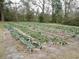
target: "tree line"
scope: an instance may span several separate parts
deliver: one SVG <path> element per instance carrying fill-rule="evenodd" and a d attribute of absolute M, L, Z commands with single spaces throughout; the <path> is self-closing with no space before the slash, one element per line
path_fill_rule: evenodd
<path fill-rule="evenodd" d="M 70 25 L 74 25 L 78 26 L 79 24 L 79 18 L 78 20 L 79 16 L 79 10 L 78 3 L 79 1 L 75 0 L 21 0 L 18 2 L 14 2 L 11 0 L 5 0 L 7 1 L 3 0 L 0 0 L 0 21 L 18 21 L 16 22 L 21 21 L 28 21 L 33 22 L 31 21 L 38 22 L 43 22 L 58 23 Z"/>

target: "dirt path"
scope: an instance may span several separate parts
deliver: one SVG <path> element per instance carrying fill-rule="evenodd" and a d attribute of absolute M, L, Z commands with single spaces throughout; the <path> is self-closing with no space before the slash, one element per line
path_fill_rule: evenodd
<path fill-rule="evenodd" d="M 53 47 L 55 46 L 50 47 L 46 47 L 41 50 L 36 50 L 31 54 L 29 54 L 26 50 L 26 53 L 23 49 L 23 51 L 18 51 L 19 48 L 19 50 L 24 47 L 20 46 L 22 47 L 17 47 L 16 49 L 16 46 L 18 43 L 19 44 L 16 40 L 12 38 L 9 32 L 10 31 L 5 30 L 1 32 L 0 33 L 1 34 L 3 34 L 0 36 L 4 37 L 1 39 L 4 39 L 0 42 L 3 42 L 3 45 L 2 45 L 5 49 L 5 57 L 6 55 L 5 59 L 79 59 L 79 40 L 75 41 L 69 45 L 64 47 Z M 78 37 L 77 39 L 79 39 Z M 0 59 L 2 59 L 1 57 Z M 17 44 L 16 44 L 16 43 L 17 43 Z"/>
<path fill-rule="evenodd" d="M 4 30 L 3 34 L 3 38 L 4 44 L 6 51 L 5 50 L 6 59 L 24 59 L 23 55 L 20 55 L 22 54 L 18 52 L 15 46 L 16 46 L 16 45 L 13 38 L 11 36 L 9 32 L 10 31 Z"/>

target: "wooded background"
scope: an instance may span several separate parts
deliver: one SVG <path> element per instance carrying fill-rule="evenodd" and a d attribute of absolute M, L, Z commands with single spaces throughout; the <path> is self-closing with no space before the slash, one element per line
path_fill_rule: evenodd
<path fill-rule="evenodd" d="M 18 2 L 14 2 L 11 0 L 0 0 L 0 21 L 17 21 L 15 22 L 22 21 L 37 22 L 41 22 L 56 23 L 65 24 L 70 25 L 74 25 L 79 26 L 79 3 L 78 5 L 79 1 L 77 0 L 21 0 Z"/>

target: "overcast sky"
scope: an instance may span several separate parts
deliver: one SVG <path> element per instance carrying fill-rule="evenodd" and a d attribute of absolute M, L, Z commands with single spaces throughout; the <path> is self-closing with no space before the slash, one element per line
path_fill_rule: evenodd
<path fill-rule="evenodd" d="M 21 0 L 10 0 L 14 2 L 19 2 Z"/>

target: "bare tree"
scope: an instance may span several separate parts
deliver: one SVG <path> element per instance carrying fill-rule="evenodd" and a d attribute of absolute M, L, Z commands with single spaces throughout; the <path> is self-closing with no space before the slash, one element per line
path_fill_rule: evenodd
<path fill-rule="evenodd" d="M 72 7 L 71 2 L 72 4 L 73 0 L 62 0 L 64 1 L 65 9 L 65 13 L 64 17 L 68 17 L 68 14 L 72 11 Z"/>
<path fill-rule="evenodd" d="M 62 4 L 60 0 L 47 0 L 49 1 L 52 8 L 52 22 L 56 22 L 56 20 L 58 17 L 56 16 L 60 16 L 59 15 L 62 10 Z"/>
<path fill-rule="evenodd" d="M 33 7 L 32 2 L 32 0 L 21 0 L 24 10 L 25 8 L 24 13 L 24 19 L 27 19 L 27 21 L 33 21 L 34 16 L 34 12 L 35 13 L 37 12 L 33 9 L 35 8 L 31 8 Z"/>
<path fill-rule="evenodd" d="M 41 11 L 42 22 L 44 20 L 45 8 L 47 1 L 45 0 L 37 0 L 39 1 L 33 0 L 32 4 L 33 2 L 33 6 L 34 5 L 39 8 L 40 8 L 42 12 Z"/>

